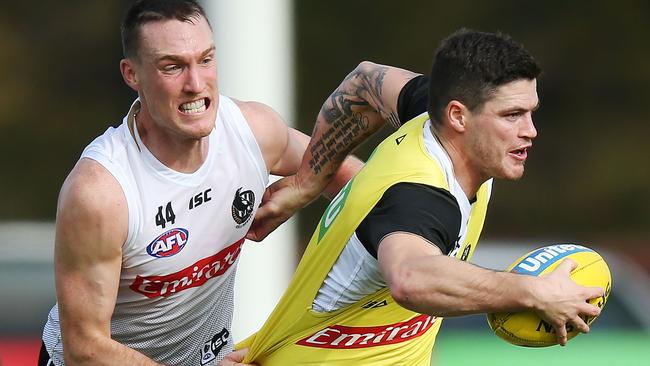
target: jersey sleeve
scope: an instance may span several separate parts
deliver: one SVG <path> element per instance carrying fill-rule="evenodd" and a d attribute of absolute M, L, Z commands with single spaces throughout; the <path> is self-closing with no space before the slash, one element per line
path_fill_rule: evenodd
<path fill-rule="evenodd" d="M 451 193 L 443 189 L 422 184 L 410 183 L 398 183 L 388 189 L 379 201 L 361 223 L 356 230 L 357 237 L 372 256 L 377 258 L 377 253 L 381 240 L 387 235 L 397 232 L 407 232 L 420 236 L 433 245 L 437 245 L 444 254 L 448 254 L 454 247 L 460 230 L 461 216 L 459 205 Z"/>
<path fill-rule="evenodd" d="M 428 99 L 428 94 L 429 76 L 419 75 L 406 83 L 400 92 L 398 99 L 397 108 L 398 116 L 401 123 L 402 124 L 416 117 L 426 111 L 427 111 Z"/>

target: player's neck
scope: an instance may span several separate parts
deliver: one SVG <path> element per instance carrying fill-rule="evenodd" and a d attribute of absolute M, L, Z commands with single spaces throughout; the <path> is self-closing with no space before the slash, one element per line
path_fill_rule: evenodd
<path fill-rule="evenodd" d="M 146 147 L 156 159 L 169 168 L 178 172 L 185 173 L 192 173 L 196 171 L 200 168 L 207 157 L 209 145 L 209 135 L 199 139 L 181 136 L 173 131 L 154 125 L 152 120 L 145 115 L 139 114 L 135 116 L 135 122 L 140 139 Z"/>
<path fill-rule="evenodd" d="M 454 175 L 469 200 L 473 199 L 481 185 L 487 180 L 479 172 L 471 163 L 469 156 L 464 151 L 460 139 L 456 138 L 450 138 L 443 133 L 432 128 L 433 135 L 437 138 L 439 142 L 451 161 Z"/>

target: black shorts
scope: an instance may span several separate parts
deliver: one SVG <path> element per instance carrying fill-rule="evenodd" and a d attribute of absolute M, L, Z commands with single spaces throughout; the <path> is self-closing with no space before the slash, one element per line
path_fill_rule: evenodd
<path fill-rule="evenodd" d="M 53 363 L 49 354 L 47 351 L 45 346 L 43 342 L 42 341 L 42 346 L 39 355 L 38 363 L 37 366 L 53 366 Z"/>

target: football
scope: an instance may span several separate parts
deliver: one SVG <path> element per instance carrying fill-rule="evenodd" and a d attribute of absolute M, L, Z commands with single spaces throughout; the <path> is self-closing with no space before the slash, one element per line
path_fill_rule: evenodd
<path fill-rule="evenodd" d="M 588 301 L 602 309 L 607 301 L 611 290 L 611 273 L 604 259 L 595 251 L 587 247 L 576 244 L 555 244 L 534 250 L 521 257 L 509 266 L 507 271 L 515 273 L 537 276 L 543 275 L 552 271 L 565 259 L 569 258 L 579 265 L 572 271 L 570 277 L 578 284 L 589 287 L 596 286 L 603 288 L 605 292 L 604 296 Z M 535 313 L 531 311 L 520 312 L 488 313 L 487 318 L 490 327 L 496 335 L 512 344 L 531 347 L 544 347 L 558 344 L 555 332 L 552 326 L 543 320 Z M 567 334 L 569 340 L 580 333 L 567 323 Z M 590 317 L 584 320 L 590 326 L 596 317 Z"/>

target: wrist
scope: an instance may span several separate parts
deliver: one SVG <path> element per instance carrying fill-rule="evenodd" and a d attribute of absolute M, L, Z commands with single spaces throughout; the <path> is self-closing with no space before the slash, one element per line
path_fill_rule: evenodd
<path fill-rule="evenodd" d="M 539 283 L 540 279 L 538 277 L 526 275 L 517 275 L 520 285 L 520 293 L 517 297 L 519 301 L 518 306 L 524 309 L 529 310 L 537 311 L 540 307 L 540 301 L 538 300 L 539 290 Z"/>
<path fill-rule="evenodd" d="M 325 180 L 312 173 L 302 174 L 299 170 L 295 176 L 295 182 L 297 189 L 298 193 L 298 198 L 303 207 L 308 204 L 312 201 L 315 200 L 324 189 L 327 184 Z"/>
<path fill-rule="evenodd" d="M 536 299 L 537 287 L 536 283 L 538 278 L 531 276 L 505 272 L 496 272 L 498 286 L 498 290 L 495 291 L 500 299 L 496 301 L 496 311 L 512 311 L 535 310 L 538 304 Z"/>

